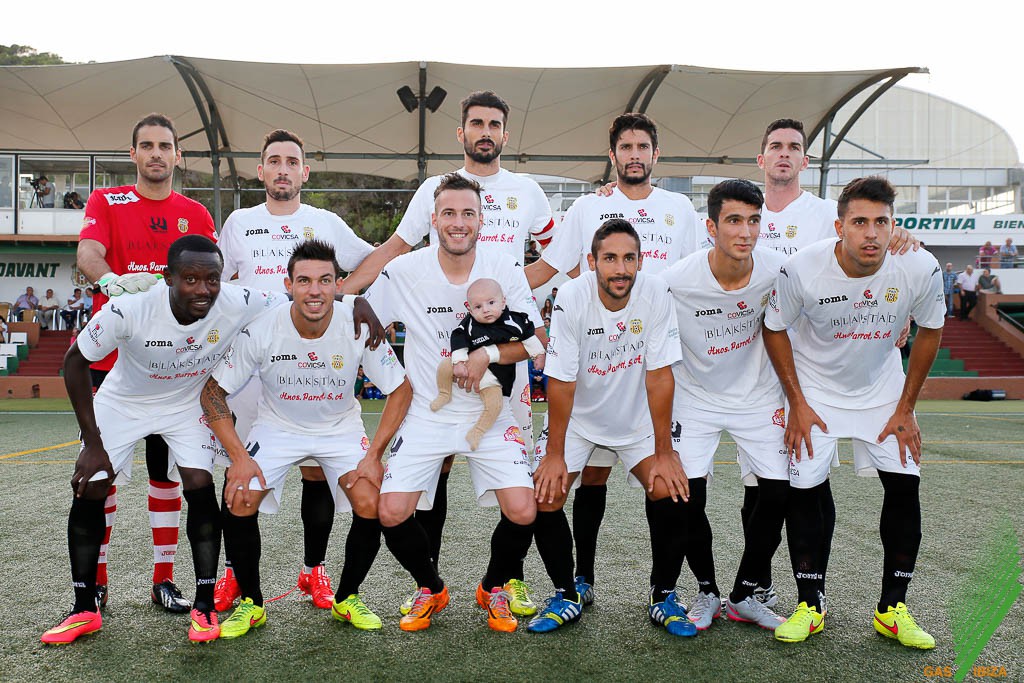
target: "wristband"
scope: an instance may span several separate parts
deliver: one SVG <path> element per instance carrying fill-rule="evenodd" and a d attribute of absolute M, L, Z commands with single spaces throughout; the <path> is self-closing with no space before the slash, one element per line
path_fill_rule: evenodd
<path fill-rule="evenodd" d="M 498 363 L 500 360 L 500 351 L 496 345 L 488 345 L 481 348 L 488 354 L 489 363 Z"/>

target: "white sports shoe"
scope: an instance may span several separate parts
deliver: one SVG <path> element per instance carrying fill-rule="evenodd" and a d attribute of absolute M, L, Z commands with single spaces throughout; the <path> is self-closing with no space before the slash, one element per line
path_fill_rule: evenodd
<path fill-rule="evenodd" d="M 711 625 L 714 619 L 720 617 L 722 604 L 720 597 L 709 593 L 699 592 L 695 598 L 691 602 L 688 613 L 688 619 L 695 625 L 698 630 L 707 630 Z"/>
<path fill-rule="evenodd" d="M 770 608 L 775 606 L 777 604 L 778 598 L 774 583 L 772 583 L 767 587 L 756 587 L 754 591 L 754 597 L 757 601 Z"/>
<path fill-rule="evenodd" d="M 736 604 L 727 599 L 726 606 L 727 616 L 730 620 L 747 623 L 753 623 L 763 628 L 773 630 L 787 620 L 774 612 L 754 596 L 750 596 Z"/>

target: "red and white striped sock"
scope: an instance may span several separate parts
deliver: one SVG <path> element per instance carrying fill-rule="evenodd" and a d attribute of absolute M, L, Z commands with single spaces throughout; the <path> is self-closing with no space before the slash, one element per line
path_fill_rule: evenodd
<path fill-rule="evenodd" d="M 154 559 L 153 582 L 155 584 L 173 580 L 174 560 L 178 544 L 180 517 L 182 506 L 182 501 L 179 482 L 149 481 L 148 503 L 153 540 Z"/>
<path fill-rule="evenodd" d="M 110 486 L 104 506 L 106 528 L 100 549 L 97 567 L 96 585 L 104 586 L 108 584 L 107 561 L 108 548 L 110 540 L 112 528 L 116 515 L 117 506 L 116 493 L 116 486 Z"/>

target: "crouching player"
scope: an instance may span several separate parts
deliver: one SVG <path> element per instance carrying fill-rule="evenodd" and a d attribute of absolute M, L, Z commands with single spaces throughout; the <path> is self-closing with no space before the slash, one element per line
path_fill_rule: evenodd
<path fill-rule="evenodd" d="M 333 301 L 342 280 L 334 248 L 315 239 L 296 246 L 289 260 L 286 287 L 293 298 L 291 306 L 268 311 L 239 333 L 231 355 L 206 382 L 201 399 L 206 418 L 231 459 L 224 490 L 223 538 L 243 597 L 231 616 L 221 626 L 221 638 L 236 638 L 267 622 L 259 577 L 261 541 L 257 512 L 277 512 L 287 471 L 309 457 L 316 460 L 327 475 L 337 510 L 352 510 L 353 518 L 346 542 L 345 561 L 332 608 L 333 617 L 361 629 L 380 629 L 382 620 L 363 603 L 358 590 L 375 559 L 382 540 L 377 514 L 383 450 L 397 429 L 411 401 L 412 389 L 393 350 L 385 343 L 372 350 L 352 336 L 352 306 Z M 359 365 L 389 397 L 372 443 L 367 439 L 353 388 Z M 262 388 L 257 417 L 244 447 L 236 433 L 225 397 L 242 388 L 254 373 Z"/>
<path fill-rule="evenodd" d="M 81 430 L 82 447 L 71 482 L 74 495 L 68 521 L 68 541 L 75 600 L 70 616 L 41 636 L 44 644 L 65 644 L 102 628 L 96 593 L 97 562 L 105 530 L 104 501 L 111 485 L 129 480 L 135 443 L 149 435 L 160 435 L 168 443 L 171 459 L 168 466 L 176 466 L 188 506 L 186 529 L 192 552 L 197 586 L 188 639 L 200 643 L 217 639 L 219 632 L 213 597 L 220 546 L 221 523 L 212 476 L 214 457 L 222 449 L 206 425 L 198 399 L 209 374 L 216 368 L 240 330 L 266 308 L 288 300 L 280 295 L 258 293 L 241 287 L 221 286 L 222 256 L 215 244 L 206 237 L 190 234 L 174 242 L 168 250 L 165 285 L 109 303 L 91 321 L 64 358 L 65 383 Z M 89 364 L 118 350 L 120 357 L 93 400 Z"/>

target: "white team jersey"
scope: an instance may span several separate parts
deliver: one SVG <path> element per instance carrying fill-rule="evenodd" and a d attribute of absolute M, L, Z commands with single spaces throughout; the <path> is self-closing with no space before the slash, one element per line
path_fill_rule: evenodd
<path fill-rule="evenodd" d="M 270 291 L 285 292 L 283 281 L 287 274 L 287 264 L 293 248 L 305 240 L 317 239 L 332 245 L 335 249 L 340 267 L 346 271 L 353 271 L 374 248 L 358 237 L 342 219 L 332 212 L 304 204 L 293 214 L 284 216 L 270 214 L 265 204 L 232 212 L 225 222 L 219 237 L 219 245 L 224 257 L 223 279 L 229 280 L 234 274 L 238 274 L 237 284 Z"/>
<path fill-rule="evenodd" d="M 815 242 L 836 237 L 835 224 L 837 217 L 837 201 L 820 198 L 804 190 L 801 195 L 780 212 L 771 212 L 766 205 L 762 206 L 761 227 L 758 245 L 775 249 L 787 255 L 791 255 Z"/>
<path fill-rule="evenodd" d="M 256 425 L 268 425 L 287 432 L 314 435 L 339 434 L 362 428 L 360 405 L 353 396 L 357 371 L 361 364 L 367 376 L 387 395 L 402 383 L 405 374 L 394 352 L 385 341 L 375 351 L 364 347 L 368 329 L 364 324 L 361 339 L 353 339 L 352 305 L 335 302 L 332 319 L 325 333 L 317 339 L 302 339 L 291 319 L 291 306 L 283 306 L 266 312 L 240 331 L 232 351 L 214 373 L 215 378 L 224 390 L 230 394 L 242 388 L 254 373 L 258 375 L 262 386 Z"/>
<path fill-rule="evenodd" d="M 678 327 L 667 285 L 657 276 L 638 273 L 626 307 L 616 312 L 608 311 L 599 298 L 596 272 L 589 271 L 561 287 L 554 310 L 545 368 L 548 377 L 577 384 L 569 427 L 591 442 L 607 446 L 621 446 L 633 443 L 651 434 L 653 430 L 645 385 L 647 371 L 671 365 L 681 359 Z"/>
<path fill-rule="evenodd" d="M 543 242 L 551 238 L 553 224 L 551 209 L 545 194 L 538 184 L 530 178 L 502 169 L 496 174 L 488 176 L 475 176 L 463 168 L 456 171 L 461 175 L 477 182 L 482 186 L 481 207 L 484 221 L 478 237 L 478 243 L 492 243 L 502 246 L 506 252 L 521 262 L 527 238 Z M 429 234 L 431 245 L 437 245 L 437 233 L 431 223 L 431 217 L 434 211 L 434 192 L 444 176 L 432 176 L 424 181 L 414 195 L 396 231 L 405 242 L 414 247 Z"/>
<path fill-rule="evenodd" d="M 769 302 L 764 325 L 777 331 L 789 328 L 796 368 L 803 392 L 807 398 L 840 408 L 872 408 L 898 400 L 904 383 L 900 352 L 894 344 L 909 316 L 913 316 L 920 327 L 934 329 L 943 327 L 945 311 L 941 271 L 935 258 L 924 249 L 896 257 L 886 253 L 882 267 L 872 276 L 851 279 L 842 270 L 835 255 L 836 238 L 803 248 L 784 264 L 777 281 L 777 297 Z"/>
<path fill-rule="evenodd" d="M 579 264 L 581 272 L 589 271 L 586 255 L 590 253 L 594 234 L 604 221 L 614 218 L 621 218 L 631 223 L 640 237 L 643 259 L 642 272 L 657 274 L 698 249 L 698 240 L 703 238 L 705 231 L 698 229 L 698 218 L 691 201 L 685 195 L 654 188 L 647 198 L 640 200 L 630 200 L 617 186 L 609 197 L 590 194 L 582 196 L 576 200 L 565 215 L 552 242 L 543 252 L 541 258 L 562 273 L 567 273 Z"/>
<path fill-rule="evenodd" d="M 456 389 L 449 404 L 436 413 L 430 410 L 430 403 L 436 396 L 436 372 L 440 360 L 450 357 L 450 334 L 467 314 L 466 291 L 471 283 L 480 278 L 491 278 L 499 283 L 505 295 L 509 309 L 527 313 L 536 327 L 542 329 L 543 323 L 520 263 L 493 246 L 481 245 L 476 248 L 475 262 L 466 283 L 456 285 L 449 282 L 438 262 L 438 246 L 421 249 L 398 257 L 389 263 L 365 294 L 383 326 L 399 320 L 406 326 L 405 363 L 414 393 L 409 413 L 429 420 L 455 424 L 472 423 L 479 417 L 481 409 L 480 396 Z"/>
<path fill-rule="evenodd" d="M 123 409 L 159 409 L 160 413 L 189 409 L 196 405 L 207 378 L 228 351 L 239 330 L 268 308 L 289 302 L 286 296 L 225 284 L 207 316 L 188 325 L 182 325 L 173 316 L 170 306 L 170 287 L 157 285 L 145 292 L 113 299 L 92 318 L 77 340 L 80 351 L 90 361 L 100 360 L 118 349 L 118 359 L 96 395 L 96 403 L 107 402 Z"/>
<path fill-rule="evenodd" d="M 673 297 L 682 343 L 682 361 L 672 366 L 676 383 L 675 402 L 677 406 L 729 413 L 769 406 L 779 407 L 783 400 L 782 390 L 764 347 L 760 327 L 785 256 L 770 249 L 756 248 L 753 253 L 753 268 L 749 283 L 742 288 L 729 291 L 723 289 L 711 270 L 708 252 L 702 251 L 691 255 L 661 274 Z"/>

